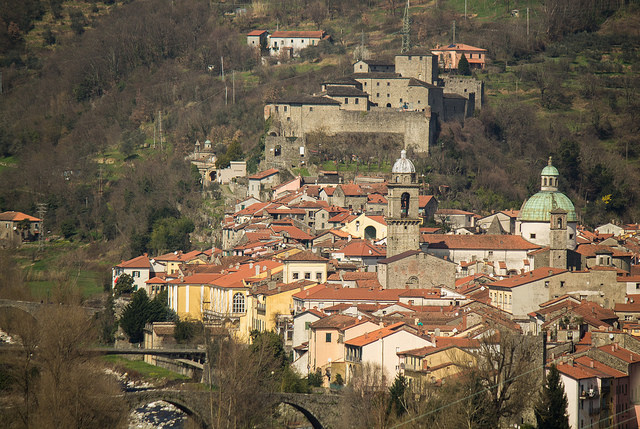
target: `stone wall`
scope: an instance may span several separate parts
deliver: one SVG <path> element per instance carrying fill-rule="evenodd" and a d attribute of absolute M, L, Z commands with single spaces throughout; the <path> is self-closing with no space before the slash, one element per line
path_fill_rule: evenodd
<path fill-rule="evenodd" d="M 395 71 L 405 77 L 412 77 L 421 80 L 430 84 L 437 80 L 438 74 L 438 55 L 411 55 L 403 54 L 395 56 Z"/>
<path fill-rule="evenodd" d="M 422 252 L 415 255 L 412 255 L 391 263 L 383 264 L 378 264 L 378 280 L 385 289 L 405 289 L 411 277 L 417 278 L 417 282 L 411 283 L 411 288 L 420 289 L 433 288 L 443 286 L 453 288 L 455 284 L 455 272 L 456 268 L 455 264 Z"/>
<path fill-rule="evenodd" d="M 471 77 L 455 76 L 446 76 L 442 78 L 446 92 L 456 94 L 469 98 L 470 94 L 475 94 L 475 109 L 481 109 L 484 97 L 484 83 L 480 80 Z"/>

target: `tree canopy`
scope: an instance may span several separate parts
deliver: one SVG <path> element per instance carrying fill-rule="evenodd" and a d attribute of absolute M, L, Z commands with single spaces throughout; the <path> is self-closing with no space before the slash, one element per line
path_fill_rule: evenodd
<path fill-rule="evenodd" d="M 552 364 L 548 372 L 546 381 L 541 392 L 539 401 L 535 408 L 535 413 L 538 429 L 569 429 L 569 425 L 567 413 L 567 407 L 568 403 L 566 394 L 563 386 L 560 380 L 560 376 L 556 366 Z"/>

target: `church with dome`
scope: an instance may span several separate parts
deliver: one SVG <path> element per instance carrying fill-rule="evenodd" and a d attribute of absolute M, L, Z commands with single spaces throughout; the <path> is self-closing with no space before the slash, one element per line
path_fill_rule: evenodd
<path fill-rule="evenodd" d="M 548 163 L 541 172 L 541 190 L 525 201 L 521 207 L 516 226 L 517 231 L 526 241 L 545 247 L 574 250 L 576 246 L 577 217 L 574 205 L 568 197 L 558 190 L 559 174 L 557 168 L 552 165 L 552 161 L 550 156 Z"/>

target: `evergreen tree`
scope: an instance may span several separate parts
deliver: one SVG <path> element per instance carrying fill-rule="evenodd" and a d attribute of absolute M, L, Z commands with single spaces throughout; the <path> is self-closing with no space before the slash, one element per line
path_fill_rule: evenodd
<path fill-rule="evenodd" d="M 463 53 L 458 63 L 458 73 L 466 76 L 471 75 L 471 72 L 470 67 L 465 55 Z"/>
<path fill-rule="evenodd" d="M 144 289 L 140 289 L 132 295 L 132 300 L 124 309 L 119 322 L 123 330 L 129 336 L 129 342 L 134 343 L 142 342 L 144 338 L 144 328 L 147 323 L 162 321 L 170 321 L 175 319 L 175 314 L 166 305 L 166 301 L 167 297 L 166 293 L 158 294 L 154 300 L 149 299 Z"/>
<path fill-rule="evenodd" d="M 538 429 L 569 429 L 569 425 L 567 413 L 567 407 L 568 403 L 566 394 L 560 380 L 560 375 L 555 365 L 552 365 L 547 376 L 547 380 L 541 393 L 540 399 L 535 409 L 535 413 Z"/>
<path fill-rule="evenodd" d="M 407 379 L 402 375 L 398 374 L 395 379 L 393 384 L 389 387 L 390 399 L 389 406 L 388 404 L 387 414 L 390 414 L 393 409 L 397 417 L 399 417 L 406 412 L 405 400 L 404 396 L 407 389 L 408 385 Z"/>

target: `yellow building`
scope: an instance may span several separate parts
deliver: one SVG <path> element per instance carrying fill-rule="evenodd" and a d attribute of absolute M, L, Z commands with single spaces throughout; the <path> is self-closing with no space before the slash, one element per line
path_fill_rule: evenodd
<path fill-rule="evenodd" d="M 433 383 L 462 372 L 464 368 L 476 365 L 476 357 L 469 351 L 473 348 L 478 348 L 477 341 L 465 338 L 448 338 L 441 337 L 436 341 L 437 347 L 423 347 L 418 349 L 410 350 L 398 353 L 401 367 L 404 367 L 404 375 L 407 379 L 410 385 L 418 389 L 426 383 Z"/>
<path fill-rule="evenodd" d="M 205 252 L 196 250 L 184 254 L 182 251 L 178 251 L 165 254 L 152 259 L 152 263 L 156 272 L 161 271 L 164 267 L 164 271 L 169 275 L 180 273 L 179 266 L 182 264 L 206 264 L 209 257 Z"/>
<path fill-rule="evenodd" d="M 384 216 L 361 214 L 346 224 L 341 230 L 348 233 L 355 238 L 359 238 L 369 240 L 381 240 L 387 236 L 387 225 Z"/>
<path fill-rule="evenodd" d="M 200 273 L 169 281 L 168 285 L 169 293 L 169 306 L 182 319 L 186 319 L 223 322 L 223 324 L 237 334 L 241 340 L 248 340 L 250 329 L 250 318 L 246 316 L 249 305 L 250 283 L 254 281 L 268 279 L 282 271 L 283 263 L 268 260 L 259 262 L 233 266 L 218 273 Z"/>
<path fill-rule="evenodd" d="M 250 295 L 250 329 L 261 331 L 279 330 L 277 328 L 286 328 L 292 322 L 294 309 L 292 296 L 296 293 L 317 285 L 317 282 L 309 280 L 299 280 L 291 283 L 278 283 L 272 281 L 257 287 Z"/>

